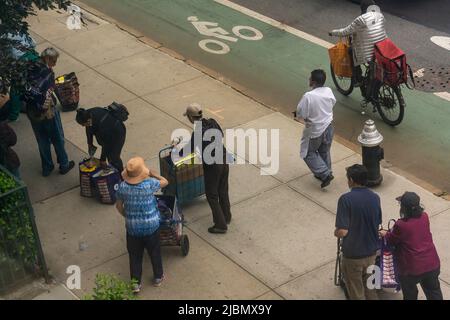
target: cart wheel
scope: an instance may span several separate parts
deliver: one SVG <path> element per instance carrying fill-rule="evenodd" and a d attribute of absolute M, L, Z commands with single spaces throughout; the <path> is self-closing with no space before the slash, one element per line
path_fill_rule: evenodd
<path fill-rule="evenodd" d="M 188 255 L 190 246 L 189 245 L 189 239 L 187 235 L 182 235 L 180 241 L 181 250 L 184 257 Z"/>

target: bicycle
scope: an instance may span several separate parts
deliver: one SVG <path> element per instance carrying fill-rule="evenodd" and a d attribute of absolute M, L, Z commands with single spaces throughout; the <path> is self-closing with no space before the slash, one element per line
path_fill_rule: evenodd
<path fill-rule="evenodd" d="M 404 117 L 404 112 L 406 105 L 405 101 L 403 97 L 400 85 L 390 86 L 375 79 L 375 62 L 372 61 L 367 64 L 362 65 L 364 68 L 360 86 L 361 93 L 364 99 L 362 106 L 364 109 L 370 102 L 373 106 L 373 112 L 378 112 L 384 122 L 391 126 L 396 126 L 400 124 Z M 352 74 L 351 78 L 346 77 L 342 77 L 335 75 L 332 64 L 330 62 L 331 75 L 338 92 L 346 96 L 350 95 L 354 91 L 356 79 L 354 74 Z M 351 38 L 349 38 L 349 43 L 351 43 Z"/>

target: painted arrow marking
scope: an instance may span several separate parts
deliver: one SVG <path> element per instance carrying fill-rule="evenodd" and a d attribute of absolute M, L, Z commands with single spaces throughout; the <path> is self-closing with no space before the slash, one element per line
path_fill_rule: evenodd
<path fill-rule="evenodd" d="M 434 36 L 430 38 L 431 41 L 437 45 L 441 47 L 450 51 L 450 37 L 440 36 Z"/>

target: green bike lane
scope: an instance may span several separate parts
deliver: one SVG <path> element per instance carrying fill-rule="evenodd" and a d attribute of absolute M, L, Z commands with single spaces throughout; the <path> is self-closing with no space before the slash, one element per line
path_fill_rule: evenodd
<path fill-rule="evenodd" d="M 218 73 L 225 78 L 239 85 L 239 89 L 248 95 L 274 108 L 287 115 L 291 115 L 303 93 L 308 90 L 308 81 L 310 70 L 323 67 L 329 73 L 329 62 L 326 48 L 308 41 L 211 0 L 107 0 L 107 6 L 104 0 L 81 0 L 86 4 L 141 32 L 166 47 L 180 54 L 185 58 L 196 62 Z M 404 87 L 403 92 L 407 105 L 403 122 L 397 127 L 393 128 L 384 124 L 378 115 L 372 113 L 372 105 L 366 108 L 365 115 L 361 114 L 361 95 L 357 89 L 348 97 L 341 96 L 335 89 L 330 76 L 326 83 L 334 90 L 338 102 L 335 108 L 336 133 L 343 138 L 356 144 L 365 119 L 373 118 L 385 139 L 383 143 L 386 159 L 393 165 L 429 183 L 442 190 L 450 191 L 450 128 L 448 124 L 450 120 L 450 103 L 432 94 L 409 90 Z M 188 20 L 189 16 L 196 16 L 201 21 L 215 22 L 237 39 L 231 31 L 234 26 L 250 26 L 262 32 L 263 38 L 257 41 L 250 41 L 239 38 L 236 43 L 200 34 Z M 198 44 L 203 39 L 215 39 L 227 44 L 231 49 L 229 53 L 221 55 L 209 53 L 201 49 Z"/>

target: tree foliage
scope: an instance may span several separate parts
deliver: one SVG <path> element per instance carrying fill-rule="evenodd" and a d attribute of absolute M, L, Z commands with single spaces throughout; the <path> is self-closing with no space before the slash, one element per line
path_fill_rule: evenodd
<path fill-rule="evenodd" d="M 0 79 L 7 84 L 11 84 L 11 80 L 15 82 L 21 83 L 26 72 L 26 69 L 23 61 L 16 61 L 12 55 L 13 48 L 20 50 L 21 46 L 20 42 L 9 38 L 9 35 L 29 35 L 29 26 L 25 18 L 31 15 L 35 15 L 36 10 L 66 9 L 71 2 L 67 0 L 0 0 Z"/>

